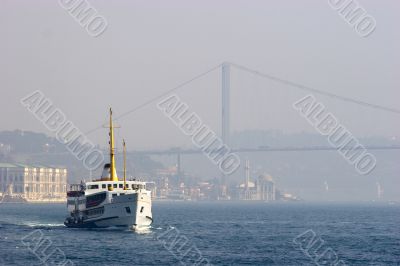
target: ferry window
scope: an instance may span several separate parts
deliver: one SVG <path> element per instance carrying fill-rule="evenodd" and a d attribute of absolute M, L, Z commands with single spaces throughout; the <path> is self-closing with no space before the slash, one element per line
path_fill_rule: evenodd
<path fill-rule="evenodd" d="M 131 213 L 130 207 L 125 207 L 127 213 Z"/>
<path fill-rule="evenodd" d="M 105 189 L 106 188 L 106 184 L 102 184 L 102 188 Z"/>
<path fill-rule="evenodd" d="M 119 184 L 119 188 L 123 188 L 123 184 Z"/>
<path fill-rule="evenodd" d="M 132 185 L 132 189 L 135 189 L 135 187 L 133 183 Z"/>
<path fill-rule="evenodd" d="M 113 198 L 117 196 L 117 193 L 115 193 L 113 194 L 112 195 Z"/>
<path fill-rule="evenodd" d="M 120 193 L 120 196 L 125 195 L 125 193 Z"/>
<path fill-rule="evenodd" d="M 117 184 L 113 184 L 113 187 L 116 188 L 117 188 Z"/>
<path fill-rule="evenodd" d="M 100 187 L 97 185 L 90 185 L 89 184 L 88 189 L 97 189 Z"/>

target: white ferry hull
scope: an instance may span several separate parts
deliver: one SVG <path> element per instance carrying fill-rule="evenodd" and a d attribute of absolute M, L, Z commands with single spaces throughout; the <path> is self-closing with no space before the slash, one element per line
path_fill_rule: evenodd
<path fill-rule="evenodd" d="M 74 219 L 66 220 L 65 224 L 67 227 L 84 228 L 96 228 L 119 227 L 125 227 L 135 229 L 139 229 L 148 228 L 152 223 L 151 198 L 148 194 L 138 192 L 138 193 L 123 195 L 113 198 L 111 203 L 107 203 L 93 208 L 89 208 L 83 211 L 86 216 L 82 219 Z"/>
<path fill-rule="evenodd" d="M 135 229 L 148 227 L 152 224 L 151 209 L 151 205 L 147 202 L 139 199 L 136 201 L 131 201 L 137 199 L 131 199 L 135 194 L 131 195 L 119 196 L 122 197 L 128 198 L 127 201 L 118 202 L 104 205 L 104 215 L 98 218 L 95 218 L 93 222 L 96 227 L 127 227 Z M 130 213 L 126 210 L 128 206 Z M 143 206 L 142 213 L 140 211 Z M 141 194 L 136 194 L 139 196 Z M 144 197 L 143 195 L 140 197 Z"/>

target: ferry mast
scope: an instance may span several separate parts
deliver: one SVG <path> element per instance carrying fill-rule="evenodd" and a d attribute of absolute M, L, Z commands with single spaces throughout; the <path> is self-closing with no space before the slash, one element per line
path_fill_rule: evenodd
<path fill-rule="evenodd" d="M 110 130 L 109 134 L 110 140 L 109 139 L 110 153 L 110 181 L 119 181 L 117 175 L 115 165 L 115 156 L 114 137 L 114 129 L 112 117 L 112 110 L 110 107 L 109 131 Z"/>

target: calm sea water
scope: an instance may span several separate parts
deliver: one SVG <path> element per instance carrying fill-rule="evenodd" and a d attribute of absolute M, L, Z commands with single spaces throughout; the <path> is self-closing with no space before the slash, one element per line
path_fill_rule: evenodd
<path fill-rule="evenodd" d="M 46 205 L 0 204 L 0 265 L 44 265 L 40 259 L 45 260 L 46 249 L 43 254 L 44 244 L 35 251 L 35 245 L 28 249 L 24 243 L 37 243 L 39 231 L 50 246 L 48 250 L 59 248 L 74 265 L 177 265 L 188 264 L 184 252 L 190 248 L 190 254 L 203 258 L 203 263 L 208 261 L 213 265 L 316 265 L 312 250 L 304 253 L 300 247 L 293 244 L 293 240 L 300 234 L 308 230 L 315 232 L 315 239 L 324 243 L 316 253 L 320 255 L 327 249 L 348 265 L 400 265 L 400 205 L 368 204 L 359 205 L 351 204 L 306 204 L 302 203 L 278 204 L 218 202 L 214 203 L 197 202 L 155 202 L 153 208 L 154 224 L 150 230 L 139 233 L 121 229 L 69 229 L 64 227 L 62 223 L 66 214 L 65 205 Z M 51 265 L 51 259 L 47 258 L 47 265 Z M 186 241 L 181 250 L 178 248 Z"/>

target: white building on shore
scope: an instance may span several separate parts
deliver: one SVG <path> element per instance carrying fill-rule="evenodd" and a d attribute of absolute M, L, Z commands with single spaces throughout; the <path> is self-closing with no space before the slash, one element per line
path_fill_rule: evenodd
<path fill-rule="evenodd" d="M 273 179 L 270 175 L 265 174 L 261 175 L 253 181 L 251 181 L 250 172 L 250 164 L 248 160 L 246 160 L 245 165 L 245 178 L 244 183 L 240 184 L 237 189 L 237 193 L 236 197 L 240 200 L 248 200 L 266 201 L 268 202 L 277 200 L 276 193 L 276 188 L 275 183 Z"/>
<path fill-rule="evenodd" d="M 67 173 L 67 168 L 58 168 L 39 165 L 34 166 L 30 165 L 5 163 L 0 163 L 0 201 L 16 201 L 39 202 L 66 202 Z"/>

